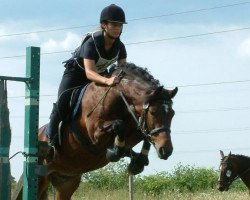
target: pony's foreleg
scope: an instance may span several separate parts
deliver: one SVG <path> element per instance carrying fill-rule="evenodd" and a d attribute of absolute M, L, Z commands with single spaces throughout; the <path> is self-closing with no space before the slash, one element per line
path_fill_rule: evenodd
<path fill-rule="evenodd" d="M 131 150 L 131 161 L 128 167 L 128 170 L 129 174 L 134 175 L 141 173 L 144 170 L 144 166 L 147 166 L 149 164 L 148 155 L 150 148 L 151 144 L 146 140 L 144 140 L 142 148 L 140 153 L 137 153 Z"/>
<path fill-rule="evenodd" d="M 38 186 L 37 199 L 42 200 L 47 200 L 48 198 L 48 193 L 47 195 L 49 181 L 47 176 L 43 177 L 45 176 L 41 176 L 40 178 L 39 176 L 38 182 Z"/>
<path fill-rule="evenodd" d="M 115 120 L 110 127 L 110 131 L 116 135 L 115 138 L 114 144 L 112 148 L 108 148 L 106 154 L 107 159 L 112 162 L 117 162 L 120 158 L 124 156 L 125 140 L 125 126 L 123 121 L 121 120 Z"/>

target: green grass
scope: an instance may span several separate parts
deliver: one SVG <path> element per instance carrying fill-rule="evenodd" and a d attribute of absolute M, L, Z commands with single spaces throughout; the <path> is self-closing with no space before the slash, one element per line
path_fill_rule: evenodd
<path fill-rule="evenodd" d="M 195 193 L 187 192 L 182 193 L 176 192 L 171 193 L 169 192 L 164 193 L 160 195 L 156 195 L 156 196 L 144 194 L 140 192 L 134 192 L 133 197 L 134 200 L 249 200 L 250 196 L 248 195 L 247 191 L 243 192 L 239 192 L 231 191 L 220 193 L 222 192 L 216 191 L 206 191 L 204 192 L 199 192 Z M 129 198 L 129 194 L 128 190 L 123 189 L 123 190 L 115 190 L 110 191 L 106 190 L 107 191 L 95 190 L 92 189 L 84 190 L 81 186 L 76 192 L 73 197 L 72 200 L 128 200 Z"/>

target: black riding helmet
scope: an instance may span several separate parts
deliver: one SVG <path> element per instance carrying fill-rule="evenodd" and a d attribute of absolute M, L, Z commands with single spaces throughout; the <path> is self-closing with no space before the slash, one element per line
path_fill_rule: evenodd
<path fill-rule="evenodd" d="M 125 19 L 125 14 L 122 8 L 114 4 L 112 4 L 108 6 L 103 9 L 100 16 L 100 23 L 107 21 L 110 22 L 117 22 L 125 24 L 127 24 L 126 20 Z"/>

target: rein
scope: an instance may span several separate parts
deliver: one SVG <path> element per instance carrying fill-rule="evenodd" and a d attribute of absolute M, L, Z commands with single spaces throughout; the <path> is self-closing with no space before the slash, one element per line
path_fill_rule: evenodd
<path fill-rule="evenodd" d="M 88 118 L 94 111 L 100 103 L 107 95 L 110 90 L 113 86 L 109 86 L 109 87 L 106 92 L 105 92 L 101 98 L 97 103 L 87 115 Z M 123 70 L 120 70 L 120 71 L 117 76 L 118 78 L 122 78 L 124 74 Z"/>

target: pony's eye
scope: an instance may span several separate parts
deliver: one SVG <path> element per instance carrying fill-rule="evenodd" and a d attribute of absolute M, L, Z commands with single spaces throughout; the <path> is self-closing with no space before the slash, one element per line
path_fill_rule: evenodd
<path fill-rule="evenodd" d="M 152 115 L 156 115 L 157 114 L 159 109 L 154 107 L 152 107 L 151 109 L 150 107 L 150 112 Z"/>
<path fill-rule="evenodd" d="M 158 113 L 154 111 L 150 111 L 150 114 L 154 116 L 158 115 L 156 114 Z"/>
<path fill-rule="evenodd" d="M 227 177 L 231 177 L 232 172 L 230 171 L 232 170 L 227 170 L 226 175 Z"/>

